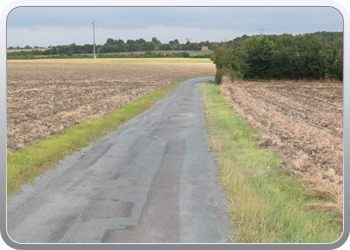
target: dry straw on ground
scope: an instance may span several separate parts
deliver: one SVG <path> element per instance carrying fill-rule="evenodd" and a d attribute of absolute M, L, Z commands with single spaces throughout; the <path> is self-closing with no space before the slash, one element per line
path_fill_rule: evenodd
<path fill-rule="evenodd" d="M 293 82 L 289 81 L 263 82 L 238 81 L 233 83 L 226 78 L 221 87 L 229 104 L 246 118 L 248 122 L 260 130 L 264 142 L 259 145 L 263 148 L 274 148 L 282 152 L 284 161 L 282 165 L 289 165 L 289 172 L 302 176 L 304 181 L 310 184 L 306 196 L 318 196 L 323 202 L 309 204 L 308 208 L 319 208 L 325 210 L 337 211 L 341 220 L 343 213 L 343 82 Z"/>
<path fill-rule="evenodd" d="M 54 134 L 60 133 L 68 128 L 81 123 L 92 117 L 105 115 L 119 107 L 168 84 L 170 80 L 187 77 L 215 74 L 215 66 L 211 63 L 130 63 L 102 62 L 95 63 L 91 61 L 81 62 L 62 62 L 51 60 L 42 60 L 38 61 L 7 61 L 7 147 L 8 153 L 13 153 L 36 141 L 39 141 Z"/>

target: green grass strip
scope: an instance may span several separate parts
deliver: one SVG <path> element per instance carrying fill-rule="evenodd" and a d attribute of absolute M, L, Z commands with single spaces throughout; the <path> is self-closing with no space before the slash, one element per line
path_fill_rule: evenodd
<path fill-rule="evenodd" d="M 234 241 L 238 243 L 331 243 L 337 241 L 342 233 L 342 226 L 335 219 L 338 214 L 316 210 L 306 210 L 303 206 L 317 198 L 304 198 L 305 184 L 296 177 L 288 175 L 286 171 L 278 167 L 281 157 L 278 153 L 271 150 L 266 150 L 259 148 L 258 132 L 244 119 L 235 111 L 228 107 L 218 86 L 211 81 L 203 84 L 201 90 L 207 120 L 206 124 L 207 130 L 212 139 L 212 150 L 216 152 L 216 163 L 219 169 L 221 182 L 226 189 L 228 198 L 230 203 L 229 210 L 232 220 Z"/>
<path fill-rule="evenodd" d="M 49 169 L 53 168 L 64 156 L 69 155 L 110 132 L 118 128 L 118 126 L 139 114 L 152 107 L 154 103 L 170 94 L 184 81 L 192 77 L 182 79 L 172 80 L 170 84 L 164 87 L 123 106 L 106 116 L 98 118 L 90 119 L 80 125 L 67 129 L 63 133 L 52 136 L 40 142 L 33 144 L 22 150 L 12 154 L 7 154 L 7 195 L 19 190 L 21 185 L 32 182 L 31 181 L 36 177 L 42 174 Z"/>

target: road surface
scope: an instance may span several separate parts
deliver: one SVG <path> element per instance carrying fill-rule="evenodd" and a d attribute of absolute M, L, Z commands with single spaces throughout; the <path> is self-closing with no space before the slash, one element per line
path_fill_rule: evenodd
<path fill-rule="evenodd" d="M 50 242 L 83 243 L 208 243 L 228 242 L 228 236 L 232 234 L 227 217 L 227 202 L 224 197 L 224 192 L 218 180 L 214 159 L 209 146 L 210 141 L 205 129 L 202 103 L 199 89 L 201 83 L 214 77 L 203 77 L 189 80 L 185 82 L 169 96 L 159 101 L 149 110 L 126 123 L 116 132 L 109 135 L 101 142 L 90 150 L 79 160 L 61 163 L 56 169 L 39 178 L 34 185 L 8 201 L 8 218 L 7 226 L 9 238 L 18 243 L 45 243 Z"/>

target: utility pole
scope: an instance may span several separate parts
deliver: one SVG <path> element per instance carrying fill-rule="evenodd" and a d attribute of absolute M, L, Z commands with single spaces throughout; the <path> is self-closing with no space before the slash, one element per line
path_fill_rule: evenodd
<path fill-rule="evenodd" d="M 93 24 L 93 58 L 96 59 L 95 48 L 95 22 L 97 22 L 95 19 L 92 24 Z"/>

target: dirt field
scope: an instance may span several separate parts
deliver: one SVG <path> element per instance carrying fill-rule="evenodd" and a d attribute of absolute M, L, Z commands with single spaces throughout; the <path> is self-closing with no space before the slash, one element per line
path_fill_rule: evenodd
<path fill-rule="evenodd" d="M 104 115 L 121 106 L 155 90 L 169 83 L 169 80 L 183 77 L 215 74 L 215 66 L 210 63 L 122 63 L 100 62 L 96 63 L 90 62 L 60 62 L 52 60 L 45 61 L 7 61 L 7 134 L 8 138 L 7 145 L 8 153 L 13 153 L 36 141 L 39 141 L 52 135 L 59 133 L 68 128 L 83 122 L 89 118 Z"/>
<path fill-rule="evenodd" d="M 342 205 L 343 171 L 343 83 L 336 82 L 247 82 L 231 83 L 226 79 L 225 83 L 221 86 L 229 103 L 246 118 L 250 124 L 261 130 L 261 135 L 265 141 L 259 145 L 263 148 L 273 148 L 283 153 L 285 163 L 292 167 L 292 172 L 301 174 L 305 180 L 312 184 L 313 191 L 321 193 Z"/>

